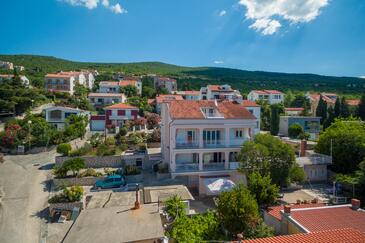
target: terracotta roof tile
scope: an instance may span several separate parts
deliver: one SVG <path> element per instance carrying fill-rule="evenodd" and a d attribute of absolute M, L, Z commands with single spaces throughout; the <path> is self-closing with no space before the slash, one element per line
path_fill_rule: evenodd
<path fill-rule="evenodd" d="M 299 234 L 295 234 L 282 236 L 278 236 L 272 237 L 240 241 L 243 243 L 361 243 L 365 242 L 365 233 L 359 231 L 354 229 L 348 228 L 342 228 L 344 229 L 339 229 L 324 231 L 315 232 Z"/>
<path fill-rule="evenodd" d="M 123 80 L 119 81 L 119 86 L 123 87 L 126 86 L 130 85 L 135 86 L 138 81 L 139 80 L 134 80 L 130 79 L 128 80 Z"/>
<path fill-rule="evenodd" d="M 99 84 L 99 86 L 104 86 L 102 85 L 109 86 L 118 86 L 118 82 L 116 81 L 101 81 Z"/>
<path fill-rule="evenodd" d="M 280 211 L 283 210 L 284 210 L 284 205 L 280 205 L 278 206 L 274 206 L 270 207 L 267 209 L 267 213 L 272 216 L 279 220 L 281 220 L 281 215 Z M 325 206 L 325 204 L 321 203 L 314 203 L 312 204 L 294 204 L 290 205 L 292 209 L 305 208 L 318 207 Z"/>
<path fill-rule="evenodd" d="M 251 92 L 254 92 L 258 94 L 263 94 L 263 95 L 267 94 L 265 95 L 272 94 L 283 94 L 283 93 L 277 90 L 254 90 Z"/>
<path fill-rule="evenodd" d="M 156 97 L 156 102 L 159 103 L 168 102 L 176 100 L 183 100 L 183 97 L 181 95 L 167 94 L 162 95 L 162 94 Z"/>
<path fill-rule="evenodd" d="M 312 232 L 317 231 L 336 229 L 345 228 L 353 228 L 361 231 L 365 233 L 365 211 L 356 210 L 352 210 L 349 205 L 344 205 L 340 206 L 332 206 L 315 208 L 305 209 L 297 209 L 291 210 L 291 217 L 301 224 L 305 228 Z"/>
<path fill-rule="evenodd" d="M 88 97 L 121 97 L 121 98 L 125 96 L 124 94 L 118 93 L 89 93 Z"/>
<path fill-rule="evenodd" d="M 248 100 L 243 100 L 241 104 L 245 107 L 259 107 L 259 106 L 256 102 Z"/>
<path fill-rule="evenodd" d="M 351 106 L 358 106 L 360 104 L 360 100 L 358 99 L 354 99 L 356 100 L 346 100 L 346 103 Z"/>
<path fill-rule="evenodd" d="M 105 107 L 104 109 L 108 110 L 111 109 L 138 109 L 137 107 L 129 105 L 130 104 L 122 103 L 117 103 L 119 104 L 115 104 L 110 106 Z"/>
<path fill-rule="evenodd" d="M 254 115 L 253 115 L 243 106 L 239 104 L 229 101 L 224 101 L 215 103 L 215 101 L 207 100 L 200 100 L 196 101 L 190 100 L 183 100 L 179 101 L 171 101 L 169 107 L 169 111 L 172 119 L 206 119 L 200 108 L 216 108 L 218 112 L 222 114 L 226 119 L 256 119 Z"/>

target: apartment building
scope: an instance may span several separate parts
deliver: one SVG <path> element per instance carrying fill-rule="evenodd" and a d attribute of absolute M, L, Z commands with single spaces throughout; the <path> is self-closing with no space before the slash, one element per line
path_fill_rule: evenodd
<path fill-rule="evenodd" d="M 90 112 L 78 109 L 78 108 L 65 107 L 61 106 L 56 106 L 52 107 L 49 107 L 45 109 L 44 109 L 46 120 L 49 123 L 59 130 L 60 130 L 64 129 L 66 122 L 66 120 L 69 116 L 74 115 L 80 115 L 89 116 Z"/>
<path fill-rule="evenodd" d="M 190 91 L 180 91 L 174 92 L 178 95 L 181 95 L 182 96 L 184 100 L 199 100 L 201 99 L 200 95 L 200 91 L 188 90 Z"/>
<path fill-rule="evenodd" d="M 241 104 L 229 101 L 222 101 L 202 100 L 198 101 L 184 100 L 180 100 L 162 104 L 161 123 L 161 150 L 163 159 L 163 163 L 167 164 L 172 177 L 185 177 L 188 181 L 188 186 L 199 188 L 199 192 L 204 183 L 204 179 L 208 177 L 227 177 L 235 183 L 245 182 L 244 176 L 236 171 L 239 165 L 237 161 L 237 156 L 243 143 L 251 139 L 258 132 L 258 127 L 257 118 L 245 107 Z"/>
<path fill-rule="evenodd" d="M 156 112 L 159 113 L 161 112 L 161 107 L 163 103 L 167 103 L 176 100 L 183 100 L 183 97 L 181 95 L 169 94 L 159 94 L 155 99 L 155 104 Z"/>
<path fill-rule="evenodd" d="M 64 72 L 60 71 L 62 72 L 47 74 L 45 77 L 45 87 L 48 91 L 55 92 L 66 92 L 72 94 L 74 93 L 74 88 L 76 84 L 79 84 L 84 86 L 90 89 L 93 87 L 95 79 L 93 73 L 84 71 L 80 72 L 76 72 L 72 71 L 68 72 Z"/>
<path fill-rule="evenodd" d="M 13 70 L 14 68 L 14 66 L 12 62 L 10 62 L 0 61 L 0 68 L 8 70 Z"/>
<path fill-rule="evenodd" d="M 142 81 L 139 79 L 124 79 L 126 80 L 116 81 L 101 81 L 99 84 L 99 91 L 97 92 L 104 93 L 119 93 L 121 92 L 121 88 L 127 86 L 134 86 L 137 88 L 137 92 L 140 96 L 142 93 Z"/>
<path fill-rule="evenodd" d="M 284 93 L 281 92 L 277 90 L 252 90 L 248 95 L 248 100 L 255 101 L 261 100 L 269 102 L 268 103 L 268 104 L 272 104 L 283 103 L 284 101 Z"/>
<path fill-rule="evenodd" d="M 207 85 L 206 87 L 202 87 L 200 91 L 200 98 L 203 100 L 223 100 L 238 101 L 238 102 L 243 100 L 242 96 L 238 90 L 236 90 L 232 89 L 230 85 L 224 84 L 226 85 Z"/>
<path fill-rule="evenodd" d="M 115 104 L 118 103 L 122 103 L 126 102 L 126 97 L 124 94 L 118 93 L 89 93 L 88 97 L 90 101 L 91 104 L 95 107 L 101 107 L 107 105 Z"/>
<path fill-rule="evenodd" d="M 170 94 L 176 92 L 177 90 L 177 81 L 174 79 L 165 77 L 161 77 L 155 76 L 154 79 L 154 86 L 156 89 L 165 88 Z"/>
<path fill-rule="evenodd" d="M 14 74 L 0 74 L 0 84 L 5 80 L 12 80 L 10 79 L 14 78 Z M 22 75 L 19 76 L 19 77 L 23 84 L 23 85 L 28 86 L 29 86 L 30 82 L 28 78 L 26 76 Z"/>

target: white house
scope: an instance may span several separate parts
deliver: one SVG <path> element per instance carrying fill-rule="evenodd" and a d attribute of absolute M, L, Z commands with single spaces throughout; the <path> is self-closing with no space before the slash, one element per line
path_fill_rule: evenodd
<path fill-rule="evenodd" d="M 0 68 L 8 70 L 13 70 L 14 68 L 14 66 L 12 62 L 10 62 L 0 61 Z"/>
<path fill-rule="evenodd" d="M 199 100 L 201 99 L 200 95 L 200 91 L 189 90 L 187 91 L 180 91 L 174 92 L 178 95 L 180 95 L 184 98 L 182 99 L 189 100 Z"/>
<path fill-rule="evenodd" d="M 125 79 L 127 80 L 115 81 L 101 81 L 99 84 L 99 91 L 97 92 L 104 93 L 119 93 L 121 92 L 121 88 L 127 86 L 134 86 L 137 88 L 137 92 L 140 96 L 142 93 L 142 81 L 139 79 Z"/>
<path fill-rule="evenodd" d="M 284 101 L 284 93 L 281 92 L 276 90 L 252 90 L 248 95 L 248 100 L 254 101 L 263 100 L 268 102 L 268 104 L 272 104 L 283 103 Z"/>
<path fill-rule="evenodd" d="M 230 85 L 207 85 L 207 87 L 202 87 L 200 91 L 200 96 L 202 100 L 223 100 L 238 101 L 238 102 L 242 100 L 242 96 L 238 90 L 236 90 L 232 89 Z"/>
<path fill-rule="evenodd" d="M 163 103 L 167 103 L 176 100 L 183 100 L 183 97 L 181 95 L 173 94 L 161 94 L 157 96 L 156 96 L 155 100 L 156 108 L 156 112 L 159 113 L 161 112 L 161 107 Z"/>
<path fill-rule="evenodd" d="M 13 74 L 0 74 L 0 82 L 1 84 L 3 80 L 9 80 L 15 77 L 14 76 Z M 22 75 L 19 76 L 19 77 L 23 84 L 23 85 L 28 86 L 29 86 L 30 81 L 29 80 L 26 76 Z"/>
<path fill-rule="evenodd" d="M 80 72 L 76 72 L 73 71 L 69 72 L 65 72 L 51 73 L 46 75 L 45 78 L 45 87 L 48 91 L 55 92 L 66 92 L 72 94 L 74 93 L 74 88 L 77 83 L 86 87 L 90 89 L 93 87 L 95 79 L 92 72 L 85 72 L 87 71 Z"/>
<path fill-rule="evenodd" d="M 154 79 L 154 86 L 156 89 L 163 88 L 167 89 L 170 94 L 176 91 L 177 91 L 177 81 L 174 79 L 165 77 L 161 77 L 155 76 Z"/>
<path fill-rule="evenodd" d="M 44 109 L 45 114 L 46 118 L 46 121 L 51 124 L 59 130 L 64 129 L 65 125 L 66 119 L 67 118 L 72 115 L 82 115 L 89 116 L 90 112 L 78 109 L 79 108 L 74 108 L 58 106 L 54 106 L 56 107 L 49 107 Z"/>
<path fill-rule="evenodd" d="M 241 182 L 245 183 L 245 177 L 236 171 L 239 165 L 237 161 L 237 156 L 243 143 L 249 140 L 257 133 L 259 126 L 257 119 L 244 105 L 235 102 L 227 101 L 221 101 L 203 100 L 197 101 L 185 100 L 167 102 L 162 104 L 161 124 L 161 148 L 163 163 L 167 164 L 172 177 L 186 177 L 189 187 L 197 187 L 201 192 L 206 178 L 228 178 L 237 183 Z"/>
<path fill-rule="evenodd" d="M 90 101 L 94 107 L 101 106 L 109 105 L 118 103 L 122 103 L 126 102 L 126 97 L 124 94 L 118 93 L 89 93 L 88 97 Z"/>

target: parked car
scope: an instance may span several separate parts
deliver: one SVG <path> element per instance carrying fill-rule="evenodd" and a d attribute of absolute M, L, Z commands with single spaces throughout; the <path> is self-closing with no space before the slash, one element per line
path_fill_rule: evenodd
<path fill-rule="evenodd" d="M 126 183 L 124 178 L 120 175 L 115 174 L 107 177 L 103 180 L 100 180 L 96 181 L 95 186 L 95 188 L 99 189 L 114 188 L 121 187 L 125 186 Z"/>

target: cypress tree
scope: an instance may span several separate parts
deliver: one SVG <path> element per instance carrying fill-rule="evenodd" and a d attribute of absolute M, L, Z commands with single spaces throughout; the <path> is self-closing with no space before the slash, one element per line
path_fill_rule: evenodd
<path fill-rule="evenodd" d="M 339 97 L 336 99 L 334 111 L 334 116 L 337 117 L 335 118 L 340 117 L 341 111 L 341 106 L 340 97 Z"/>
<path fill-rule="evenodd" d="M 326 120 L 325 120 L 323 124 L 324 128 L 325 129 L 329 127 L 334 121 L 336 117 L 335 116 L 334 108 L 331 105 L 328 109 L 328 116 Z"/>
<path fill-rule="evenodd" d="M 321 118 L 321 123 L 322 125 L 325 120 L 326 122 L 327 117 L 327 104 L 323 99 L 321 94 L 319 102 L 317 107 L 316 114 L 317 117 L 321 117 L 322 119 Z"/>
<path fill-rule="evenodd" d="M 271 105 L 271 112 L 270 127 L 270 131 L 271 135 L 277 136 L 275 135 L 277 135 L 279 131 L 280 115 L 280 110 L 281 110 L 279 105 L 277 104 L 273 104 L 275 105 Z"/>
<path fill-rule="evenodd" d="M 340 116 L 344 118 L 346 118 L 350 116 L 350 113 L 348 103 L 347 105 L 346 101 L 344 96 L 341 100 L 341 109 Z"/>
<path fill-rule="evenodd" d="M 357 114 L 361 119 L 365 121 L 365 95 L 362 95 L 360 102 L 360 103 L 357 110 Z"/>

